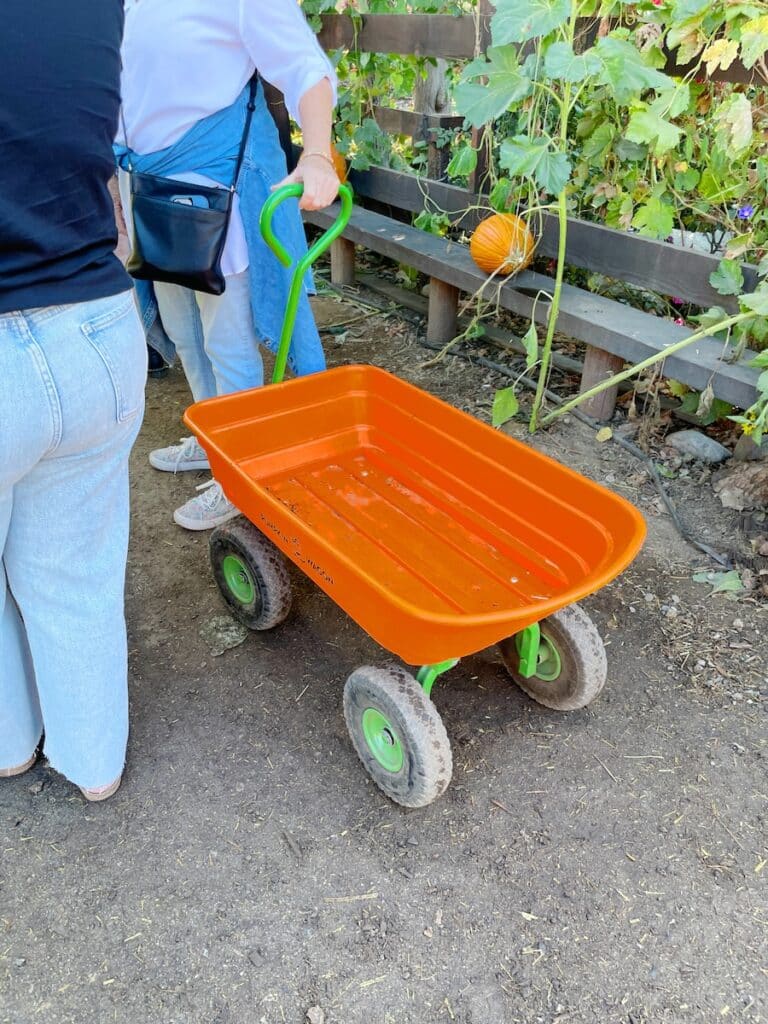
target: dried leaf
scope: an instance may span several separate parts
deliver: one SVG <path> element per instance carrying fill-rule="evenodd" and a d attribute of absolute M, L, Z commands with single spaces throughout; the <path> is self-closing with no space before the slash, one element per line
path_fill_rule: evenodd
<path fill-rule="evenodd" d="M 711 380 L 700 394 L 698 405 L 696 412 L 697 417 L 703 420 L 710 414 L 715 397 Z"/>
<path fill-rule="evenodd" d="M 732 570 L 727 572 L 704 572 L 698 573 L 693 576 L 693 581 L 711 584 L 711 595 L 718 593 L 731 592 L 735 593 L 745 590 L 739 570 Z"/>

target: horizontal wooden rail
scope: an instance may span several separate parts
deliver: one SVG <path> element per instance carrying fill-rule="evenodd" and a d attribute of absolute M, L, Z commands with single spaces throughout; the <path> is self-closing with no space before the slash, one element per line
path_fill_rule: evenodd
<path fill-rule="evenodd" d="M 488 302 L 527 318 L 533 316 L 541 325 L 547 322 L 553 279 L 535 272 L 525 271 L 504 283 L 490 282 L 472 261 L 468 247 L 395 222 L 385 216 L 357 207 L 344 234 L 346 245 L 360 244 L 405 265 L 413 267 L 439 282 L 472 295 L 482 288 Z M 561 332 L 631 363 L 636 363 L 691 335 L 691 329 L 678 326 L 667 320 L 569 285 L 564 285 L 558 326 Z M 758 371 L 742 362 L 734 365 L 722 362 L 723 344 L 712 338 L 705 338 L 665 360 L 665 374 L 702 391 L 711 380 L 716 396 L 740 408 L 746 408 L 755 400 Z M 338 214 L 338 204 L 326 210 L 305 213 L 305 219 L 323 229 L 331 225 Z"/>
<path fill-rule="evenodd" d="M 322 15 L 322 26 L 319 36 L 320 44 L 327 49 L 355 49 L 363 52 L 388 53 L 426 57 L 442 57 L 449 60 L 473 58 L 475 51 L 475 19 L 471 16 L 454 17 L 449 15 L 424 14 L 390 15 L 360 15 L 358 20 L 342 14 Z"/>
<path fill-rule="evenodd" d="M 322 26 L 319 37 L 321 43 L 327 50 L 342 49 L 374 53 L 387 53 L 462 60 L 472 58 L 477 52 L 478 40 L 489 38 L 486 18 L 429 14 L 364 14 L 356 18 L 343 14 L 327 14 L 322 16 Z M 766 81 L 758 68 L 746 69 L 738 60 L 726 71 L 718 70 L 708 77 L 715 81 L 725 81 L 743 84 Z M 674 54 L 670 54 L 666 71 L 670 74 L 680 76 L 692 73 L 696 65 L 679 66 Z M 595 19 L 584 19 L 583 33 L 587 39 L 594 34 Z"/>
<path fill-rule="evenodd" d="M 571 217 L 569 224 L 567 259 L 569 264 L 663 294 L 678 296 L 689 302 L 704 306 L 719 305 L 731 311 L 736 309 L 736 298 L 722 296 L 711 287 L 708 276 L 719 266 L 720 258 Z M 430 207 L 429 200 L 452 217 L 456 224 L 470 230 L 490 212 L 485 198 L 458 187 L 385 168 L 374 167 L 366 171 L 351 171 L 350 180 L 358 196 L 416 213 Z M 545 256 L 556 258 L 559 234 L 557 217 L 544 213 L 538 226 L 534 220 L 532 225 L 539 237 L 538 252 Z M 745 289 L 753 291 L 758 281 L 756 267 L 744 265 Z"/>
<path fill-rule="evenodd" d="M 430 114 L 377 105 L 372 108 L 373 117 L 382 130 L 391 134 L 425 138 L 431 133 L 444 129 L 460 129 L 464 123 L 464 117 L 450 114 Z"/>

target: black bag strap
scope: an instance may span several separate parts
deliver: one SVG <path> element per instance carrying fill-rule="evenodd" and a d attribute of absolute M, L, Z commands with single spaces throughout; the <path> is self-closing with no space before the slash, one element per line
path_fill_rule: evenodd
<path fill-rule="evenodd" d="M 259 82 L 259 74 L 257 69 L 250 81 L 248 103 L 243 133 L 237 159 L 231 191 L 234 192 L 236 189 L 250 131 Z"/>

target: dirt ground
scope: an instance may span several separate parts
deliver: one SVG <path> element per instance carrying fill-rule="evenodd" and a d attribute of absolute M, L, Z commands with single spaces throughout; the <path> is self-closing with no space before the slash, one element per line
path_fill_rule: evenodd
<path fill-rule="evenodd" d="M 709 565 L 676 534 L 641 463 L 572 420 L 533 444 L 635 500 L 648 518 L 649 542 L 622 578 L 585 603 L 606 638 L 610 677 L 603 696 L 588 710 L 563 716 L 535 705 L 511 684 L 493 650 L 465 660 L 433 692 L 453 743 L 455 772 L 448 794 L 425 810 L 407 812 L 385 800 L 366 777 L 347 738 L 341 708 L 342 681 L 354 667 L 388 657 L 326 598 L 297 573 L 295 610 L 285 626 L 222 652 L 226 614 L 208 568 L 207 536 L 176 529 L 170 513 L 206 476 L 158 474 L 146 464 L 149 449 L 176 440 L 188 392 L 177 370 L 166 379 L 149 381 L 146 422 L 134 455 L 134 526 L 128 578 L 132 719 L 129 759 L 122 791 L 105 805 L 89 805 L 42 762 L 25 777 L 0 782 L 0 1023 L 5 1024 L 236 1024 L 647 1024 L 768 1020 L 766 734 L 768 607 L 749 596 L 734 600 L 691 578 Z M 499 376 L 454 358 L 426 370 L 411 326 L 327 297 L 317 303 L 322 323 L 353 321 L 325 336 L 331 363 L 372 360 L 486 419 Z M 733 547 L 738 523 L 720 508 L 708 485 L 687 477 L 671 485 L 682 516 L 715 546 Z"/>

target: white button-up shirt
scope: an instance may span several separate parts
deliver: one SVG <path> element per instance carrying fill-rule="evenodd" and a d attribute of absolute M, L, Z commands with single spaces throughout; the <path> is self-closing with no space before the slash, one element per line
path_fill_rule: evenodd
<path fill-rule="evenodd" d="M 123 62 L 122 90 L 125 139 L 122 120 L 117 139 L 138 153 L 154 152 L 174 144 L 198 121 L 233 104 L 256 70 L 284 94 L 289 113 L 299 123 L 299 102 L 306 91 L 326 77 L 336 89 L 335 73 L 295 0 L 125 0 L 126 20 L 122 52 Z M 224 274 L 238 273 L 248 267 L 248 254 L 239 213 L 235 205 L 222 264 Z M 191 173 L 178 176 L 180 180 L 211 182 Z"/>

